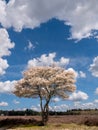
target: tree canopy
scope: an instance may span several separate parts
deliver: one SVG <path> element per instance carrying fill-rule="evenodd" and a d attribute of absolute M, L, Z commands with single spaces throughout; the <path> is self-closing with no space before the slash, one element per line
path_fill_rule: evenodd
<path fill-rule="evenodd" d="M 15 89 L 14 94 L 20 97 L 37 98 L 39 97 L 40 98 L 40 102 L 41 110 L 44 116 L 46 112 L 46 116 L 46 122 L 48 115 L 49 107 L 48 105 L 52 97 L 57 96 L 58 96 L 64 99 L 68 99 L 69 95 L 69 92 L 73 92 L 76 88 L 75 83 L 75 76 L 74 72 L 70 70 L 66 70 L 60 67 L 48 67 L 44 66 L 46 67 L 33 67 L 29 69 L 24 72 L 24 77 L 20 80 L 18 82 L 15 87 Z"/>

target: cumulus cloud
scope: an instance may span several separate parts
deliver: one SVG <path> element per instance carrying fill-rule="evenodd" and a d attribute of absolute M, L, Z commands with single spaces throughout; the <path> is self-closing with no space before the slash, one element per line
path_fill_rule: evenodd
<path fill-rule="evenodd" d="M 6 81 L 4 82 L 0 82 L 0 93 L 10 93 L 14 91 L 15 87 L 14 87 L 17 82 L 18 81 Z"/>
<path fill-rule="evenodd" d="M 0 30 L 0 57 L 7 56 L 9 56 L 11 53 L 9 49 L 13 48 L 14 47 L 14 43 L 12 42 L 11 41 L 9 37 L 9 35 L 6 29 L 2 28 Z"/>
<path fill-rule="evenodd" d="M 76 72 L 73 68 L 69 68 L 65 71 L 68 72 L 66 71 L 71 72 L 74 74 L 75 78 L 78 78 L 78 72 Z"/>
<path fill-rule="evenodd" d="M 41 111 L 40 106 L 39 105 L 35 106 L 33 105 L 31 108 L 32 110 L 37 111 Z"/>
<path fill-rule="evenodd" d="M 69 105 L 63 104 L 59 105 L 51 106 L 49 107 L 50 111 L 65 111 L 69 109 Z"/>
<path fill-rule="evenodd" d="M 55 111 L 65 111 L 71 109 L 94 109 L 98 107 L 98 100 L 93 101 L 95 102 L 88 102 L 84 103 L 81 101 L 75 101 L 74 104 L 64 104 L 52 106 L 49 107 L 50 110 Z"/>
<path fill-rule="evenodd" d="M 72 93 L 69 97 L 69 100 L 76 101 L 80 101 L 89 99 L 88 98 L 88 96 L 85 92 L 80 91 Z"/>
<path fill-rule="evenodd" d="M 70 25 L 71 27 L 71 38 L 77 39 L 80 40 L 83 38 L 86 38 L 95 34 L 91 32 L 93 31 L 91 30 L 98 30 L 98 17 L 97 13 L 98 11 L 97 4 L 98 6 L 98 1 L 96 0 L 89 0 L 89 2 L 86 0 L 63 0 L 23 0 L 10 0 L 7 4 L 5 1 L 1 0 L 0 1 L 0 22 L 2 25 L 3 26 L 8 28 L 9 27 L 14 27 L 14 28 L 16 31 L 20 31 L 24 28 L 30 28 L 32 29 L 36 27 L 40 26 L 41 23 L 44 23 L 53 18 L 55 18 L 59 20 L 63 20 L 65 24 Z"/>
<path fill-rule="evenodd" d="M 98 94 L 98 88 L 96 88 L 95 93 L 96 94 Z"/>
<path fill-rule="evenodd" d="M 73 108 L 77 108 L 75 109 L 80 108 L 81 104 L 81 102 L 79 101 L 75 101 L 73 106 L 75 107 Z"/>
<path fill-rule="evenodd" d="M 59 102 L 60 100 L 60 98 L 56 97 L 51 100 L 54 102 Z"/>
<path fill-rule="evenodd" d="M 49 110 L 52 111 L 65 111 L 69 109 L 69 105 L 65 104 L 59 104 L 61 105 L 49 106 Z M 38 105 L 35 105 L 31 106 L 31 109 L 35 111 L 41 111 L 39 103 Z"/>
<path fill-rule="evenodd" d="M 98 56 L 93 59 L 93 63 L 91 64 L 89 69 L 92 74 L 94 77 L 98 77 Z"/>
<path fill-rule="evenodd" d="M 94 109 L 96 106 L 97 105 L 92 102 L 90 102 L 82 104 L 82 108 L 85 109 Z"/>
<path fill-rule="evenodd" d="M 85 102 L 85 103 L 81 101 L 76 101 L 72 104 L 58 104 L 60 105 L 54 104 L 53 106 L 53 104 L 49 106 L 49 110 L 52 111 L 64 111 L 72 109 L 94 109 L 98 107 L 98 100 L 97 99 L 92 102 Z M 31 109 L 37 111 L 41 111 L 39 103 L 38 105 L 32 106 Z"/>
<path fill-rule="evenodd" d="M 0 31 L 0 75 L 5 74 L 5 70 L 7 69 L 9 65 L 8 66 L 7 60 L 2 58 L 4 56 L 9 56 L 11 54 L 10 49 L 14 47 L 14 43 L 12 42 L 11 41 L 8 34 L 7 30 L 3 28 L 1 28 Z"/>
<path fill-rule="evenodd" d="M 78 108 L 83 109 L 95 109 L 97 105 L 96 104 L 95 102 L 88 102 L 84 103 L 80 102 L 75 102 L 73 107 L 76 109 L 80 109 Z"/>
<path fill-rule="evenodd" d="M 34 49 L 35 47 L 30 40 L 29 42 L 28 40 L 28 44 L 25 48 L 25 50 L 29 50 L 29 51 Z"/>
<path fill-rule="evenodd" d="M 82 71 L 79 71 L 78 76 L 80 78 L 86 78 L 86 74 Z"/>
<path fill-rule="evenodd" d="M 13 100 L 13 103 L 16 104 L 20 104 L 20 102 L 16 100 Z"/>
<path fill-rule="evenodd" d="M 6 59 L 5 60 L 1 58 L 0 59 L 0 75 L 6 74 L 5 73 L 5 68 L 6 70 L 9 66 Z"/>
<path fill-rule="evenodd" d="M 68 58 L 62 57 L 57 61 L 56 59 L 55 61 L 56 55 L 55 51 L 54 53 L 49 53 L 48 55 L 46 54 L 41 55 L 40 57 L 34 58 L 28 61 L 27 65 L 27 69 L 28 68 L 39 66 L 57 66 L 66 68 L 66 67 L 69 63 L 70 59 Z M 70 71 L 75 75 L 73 76 L 77 79 L 79 76 L 83 77 L 84 75 L 83 74 L 85 73 L 79 75 L 77 71 L 76 71 L 72 68 L 68 68 L 67 67 L 66 72 L 68 71 L 69 73 Z M 82 71 L 80 72 L 82 73 Z"/>
<path fill-rule="evenodd" d="M 2 102 L 4 101 L 0 102 L 0 106 L 4 107 L 8 106 L 8 103 L 6 102 Z"/>
<path fill-rule="evenodd" d="M 28 61 L 28 68 L 38 66 L 52 66 L 50 65 L 63 66 L 64 67 L 65 66 L 69 63 L 69 59 L 67 58 L 61 57 L 59 61 L 55 61 L 56 55 L 56 53 L 49 53 L 48 55 L 44 54 L 42 55 L 38 58 L 34 58 Z"/>
<path fill-rule="evenodd" d="M 60 0 L 53 0 L 55 1 L 49 0 L 51 1 L 45 0 L 41 0 L 43 1 L 37 0 L 23 0 L 25 1 L 17 0 L 10 0 L 8 4 L 6 4 L 6 3 L 2 1 L 1 4 L 2 8 L 0 9 L 2 9 L 2 13 L 3 17 L 1 20 L 2 25 L 5 27 L 9 27 L 13 26 L 14 27 L 16 31 L 20 31 L 24 28 L 32 28 L 32 29 L 36 27 L 40 26 L 40 24 L 45 22 L 52 18 L 56 15 L 59 10 L 58 11 L 59 7 L 59 4 L 61 4 L 60 10 L 61 9 L 63 4 L 65 3 L 61 0 L 61 2 L 58 1 Z"/>
<path fill-rule="evenodd" d="M 98 99 L 95 99 L 94 102 L 97 103 L 98 103 Z"/>
<path fill-rule="evenodd" d="M 5 7 L 6 9 L 6 2 L 1 0 L 0 1 L 0 21 L 2 24 L 5 19 L 6 15 Z"/>

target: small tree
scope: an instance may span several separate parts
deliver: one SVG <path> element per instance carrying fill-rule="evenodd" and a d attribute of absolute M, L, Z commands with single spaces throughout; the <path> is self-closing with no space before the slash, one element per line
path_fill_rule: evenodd
<path fill-rule="evenodd" d="M 44 125 L 45 125 L 48 120 L 49 107 L 49 103 L 52 97 L 57 96 L 62 97 L 60 98 L 67 99 L 69 97 L 68 94 L 68 92 L 73 92 L 76 88 L 74 84 L 75 82 L 75 75 L 72 71 L 66 70 L 62 68 L 58 67 L 33 67 L 24 72 L 24 78 L 18 81 L 17 85 L 16 83 L 14 94 L 17 96 L 22 97 L 35 98 L 39 98 L 40 100 L 40 104 L 42 117 L 42 121 Z"/>

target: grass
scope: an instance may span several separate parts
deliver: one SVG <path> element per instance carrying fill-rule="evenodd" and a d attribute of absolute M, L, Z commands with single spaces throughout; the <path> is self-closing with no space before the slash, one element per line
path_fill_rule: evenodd
<path fill-rule="evenodd" d="M 46 126 L 33 126 L 27 125 L 29 126 L 23 126 L 15 128 L 11 129 L 13 128 L 7 130 L 98 130 L 98 127 L 94 126 L 87 126 L 83 125 L 69 124 L 49 124 Z"/>
<path fill-rule="evenodd" d="M 98 115 L 67 115 L 69 116 L 66 115 L 62 116 L 50 116 L 48 123 L 48 125 L 46 126 L 39 126 L 41 122 L 39 122 L 41 118 L 39 117 L 41 116 L 29 116 L 31 117 L 27 116 L 11 116 L 13 117 L 9 116 L 6 116 L 2 117 L 1 115 L 0 120 L 0 129 L 3 130 L 3 129 L 10 130 L 98 130 Z"/>

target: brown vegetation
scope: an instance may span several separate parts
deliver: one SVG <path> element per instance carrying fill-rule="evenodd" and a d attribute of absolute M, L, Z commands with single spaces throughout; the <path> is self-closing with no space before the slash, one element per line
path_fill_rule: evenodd
<path fill-rule="evenodd" d="M 64 124 L 69 124 L 73 123 L 77 124 L 82 125 L 82 124 L 90 126 L 98 126 L 98 116 L 94 115 L 85 115 L 87 116 L 83 115 L 65 115 L 63 116 L 50 116 L 49 121 L 48 123 L 51 124 L 59 125 Z M 3 127 L 12 128 L 10 127 L 15 127 L 21 125 L 41 125 L 41 121 L 40 123 L 41 117 L 39 116 L 1 116 L 0 119 L 0 128 Z"/>

